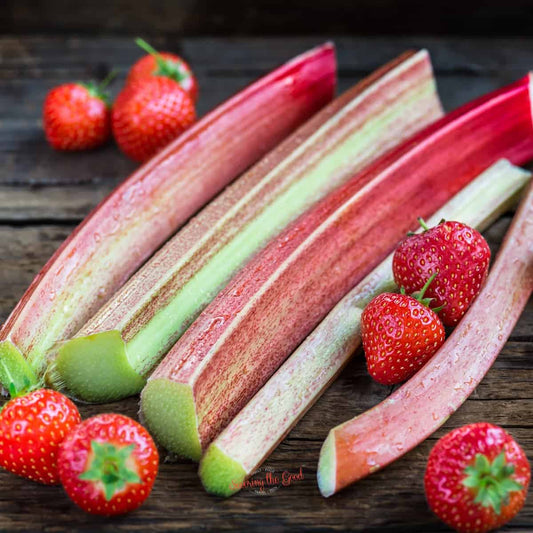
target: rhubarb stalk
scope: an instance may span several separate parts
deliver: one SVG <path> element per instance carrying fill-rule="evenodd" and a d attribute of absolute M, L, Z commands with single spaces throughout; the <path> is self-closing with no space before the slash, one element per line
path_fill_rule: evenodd
<path fill-rule="evenodd" d="M 322 447 L 318 468 L 318 481 L 321 494 L 330 496 L 348 485 L 389 464 L 406 453 L 424 440 L 443 424 L 462 404 L 475 389 L 492 365 L 512 331 L 533 290 L 533 186 L 529 190 L 516 214 L 482 290 L 452 334 L 429 362 L 405 384 L 377 406 L 331 430 Z"/>
<path fill-rule="evenodd" d="M 171 350 L 149 379 L 141 397 L 141 408 L 148 426 L 162 445 L 178 454 L 197 459 L 210 443 L 342 297 L 391 252 L 396 244 L 413 225 L 413 213 L 426 218 L 489 166 L 503 157 L 518 165 L 533 157 L 533 132 L 528 77 L 467 105 L 433 124 L 355 176 L 301 216 L 250 261 L 204 311 Z"/>
<path fill-rule="evenodd" d="M 209 446 L 200 463 L 199 473 L 204 487 L 208 492 L 222 496 L 229 496 L 239 490 L 243 483 L 263 462 L 277 445 L 303 416 L 337 376 L 361 343 L 360 330 L 360 316 L 367 303 L 379 293 L 396 290 L 392 273 L 392 253 L 360 283 L 345 296 L 213 442 Z M 429 226 L 438 224 L 441 219 L 461 221 L 483 231 L 515 202 L 519 193 L 530 178 L 530 174 L 504 160 L 500 160 L 463 189 L 427 221 Z"/>
<path fill-rule="evenodd" d="M 371 161 L 442 115 L 428 54 L 423 51 L 404 54 L 352 88 L 321 111 L 204 209 L 135 275 L 124 286 L 78 333 L 75 338 L 61 346 L 50 376 L 53 383 L 65 387 L 72 395 L 87 401 L 108 401 L 141 391 L 145 378 L 204 308 L 253 254 L 313 203 L 344 182 Z"/>
<path fill-rule="evenodd" d="M 36 277 L 0 331 L 0 356 L 18 387 L 28 380 L 35 381 L 45 368 L 47 357 L 59 341 L 69 339 L 83 324 L 178 227 L 237 176 L 332 99 L 335 83 L 335 62 L 333 45 L 327 44 L 300 56 L 248 87 L 206 116 L 133 174 L 97 207 L 62 245 Z M 7 377 L 0 373 L 0 379 L 5 386 Z"/>

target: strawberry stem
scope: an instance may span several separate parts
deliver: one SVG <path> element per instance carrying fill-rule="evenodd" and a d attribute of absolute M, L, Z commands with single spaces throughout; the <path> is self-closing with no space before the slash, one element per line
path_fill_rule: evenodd
<path fill-rule="evenodd" d="M 179 61 L 168 59 L 164 59 L 159 52 L 143 39 L 141 38 L 136 38 L 135 43 L 141 48 L 152 56 L 153 56 L 157 64 L 158 70 L 152 74 L 156 76 L 165 76 L 179 83 L 180 83 L 189 78 L 189 74 L 182 68 Z"/>
<path fill-rule="evenodd" d="M 104 488 L 104 494 L 107 501 L 111 500 L 116 494 L 120 492 L 130 483 L 139 483 L 141 480 L 137 473 L 128 467 L 128 462 L 135 447 L 135 443 L 124 447 L 120 447 L 108 442 L 99 442 L 93 439 L 91 442 L 92 458 L 86 470 L 78 476 L 80 480 L 101 482 Z"/>
<path fill-rule="evenodd" d="M 473 490 L 476 495 L 474 502 L 479 504 L 483 507 L 492 507 L 498 516 L 501 512 L 502 505 L 508 505 L 510 493 L 517 491 L 522 490 L 523 486 L 512 477 L 515 471 L 514 465 L 506 462 L 505 452 L 503 450 L 491 463 L 485 455 L 477 453 L 473 464 L 465 468 L 464 472 L 466 477 L 462 482 L 463 485 Z"/>
<path fill-rule="evenodd" d="M 105 103 L 107 107 L 110 107 L 110 98 L 109 93 L 105 90 L 112 81 L 117 75 L 117 70 L 113 70 L 99 83 L 93 81 L 87 82 L 78 82 L 79 85 L 86 88 L 91 97 L 97 98 L 101 100 Z"/>
<path fill-rule="evenodd" d="M 106 89 L 115 78 L 119 72 L 115 69 L 113 69 L 100 83 L 98 86 L 98 91 L 102 92 Z"/>
<path fill-rule="evenodd" d="M 141 48 L 148 53 L 156 58 L 159 57 L 159 52 L 143 39 L 139 37 L 135 39 L 135 43 Z"/>
<path fill-rule="evenodd" d="M 417 219 L 420 225 L 424 230 L 424 231 L 428 231 L 430 229 L 427 225 L 423 218 L 422 217 L 418 217 Z"/>

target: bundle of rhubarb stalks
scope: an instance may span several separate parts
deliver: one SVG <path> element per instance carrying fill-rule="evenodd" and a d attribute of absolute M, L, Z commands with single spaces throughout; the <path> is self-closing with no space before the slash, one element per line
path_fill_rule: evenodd
<path fill-rule="evenodd" d="M 0 381 L 6 390 L 28 390 L 45 384 L 79 401 L 101 403 L 139 394 L 141 419 L 156 441 L 169 452 L 200 462 L 199 475 L 207 492 L 227 497 L 238 490 L 334 380 L 363 341 L 370 374 L 405 383 L 380 405 L 330 431 L 318 461 L 318 487 L 326 497 L 399 458 L 430 435 L 465 401 L 489 369 L 510 334 L 533 289 L 533 191 L 528 187 L 529 173 L 517 167 L 533 159 L 532 89 L 529 76 L 444 115 L 427 51 L 407 51 L 334 99 L 336 70 L 334 47 L 328 43 L 301 55 L 252 84 L 190 127 L 113 191 L 74 231 L 39 273 L 0 331 Z M 431 321 L 430 328 L 414 327 L 414 337 L 393 344 L 405 331 L 386 336 L 389 322 L 376 326 L 389 309 L 363 310 L 384 292 L 392 303 L 409 298 L 422 308 L 414 314 Z M 523 197 L 500 252 L 489 269 L 489 257 L 472 251 L 481 232 Z M 419 217 L 431 228 L 415 238 L 426 240 L 417 246 L 403 242 L 393 261 L 393 252 L 408 232 L 417 231 Z M 510 493 L 512 478 L 511 466 L 503 460 Z M 408 296 L 424 287 L 426 298 Z M 457 251 L 456 243 L 470 247 Z"/>

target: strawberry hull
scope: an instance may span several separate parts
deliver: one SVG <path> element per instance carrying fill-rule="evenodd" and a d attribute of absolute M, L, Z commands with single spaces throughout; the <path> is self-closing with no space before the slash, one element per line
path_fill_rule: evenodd
<path fill-rule="evenodd" d="M 533 290 L 533 251 L 529 245 L 533 240 L 533 187 L 531 187 L 514 219 L 483 289 L 445 344 L 417 374 L 380 404 L 359 416 L 331 430 L 322 447 L 318 468 L 319 489 L 324 496 L 330 496 L 348 485 L 389 464 L 419 444 L 443 424 L 470 395 L 489 369 L 511 333 Z"/>
<path fill-rule="evenodd" d="M 49 373 L 50 381 L 65 387 L 71 394 L 85 401 L 103 402 L 140 392 L 146 377 L 187 328 L 240 268 L 272 238 L 313 204 L 398 143 L 442 116 L 442 109 L 437 95 L 429 57 L 426 51 L 404 53 L 330 103 L 231 185 L 195 217 L 126 283 L 123 288 L 84 325 L 75 337 L 61 346 Z"/>
<path fill-rule="evenodd" d="M 202 313 L 154 372 L 142 394 L 141 405 L 148 426 L 164 446 L 179 454 L 198 459 L 205 448 L 340 299 L 389 253 L 408 230 L 413 229 L 414 216 L 427 217 L 496 160 L 506 158 L 519 165 L 533 156 L 533 135 L 528 77 L 514 84 L 480 99 L 448 115 L 385 156 L 306 212 L 250 262 Z"/>
<path fill-rule="evenodd" d="M 339 373 L 361 343 L 360 320 L 362 312 L 367 303 L 379 293 L 397 291 L 392 274 L 392 254 L 348 293 L 313 331 L 210 445 L 200 461 L 199 475 L 207 492 L 227 497 L 239 490 L 243 483 L 261 464 L 314 403 Z M 524 187 L 531 175 L 527 172 L 502 160 L 491 167 L 458 193 L 426 222 L 430 226 L 438 224 L 440 220 L 460 220 L 482 231 L 516 202 L 517 195 Z"/>
<path fill-rule="evenodd" d="M 15 380 L 24 374 L 40 374 L 44 368 L 47 356 L 57 343 L 70 337 L 180 225 L 231 181 L 330 100 L 333 95 L 335 83 L 335 61 L 333 46 L 328 44 L 300 56 L 250 86 L 206 116 L 132 175 L 98 206 L 63 244 L 39 273 L 0 331 L 0 356 L 11 362 Z"/>

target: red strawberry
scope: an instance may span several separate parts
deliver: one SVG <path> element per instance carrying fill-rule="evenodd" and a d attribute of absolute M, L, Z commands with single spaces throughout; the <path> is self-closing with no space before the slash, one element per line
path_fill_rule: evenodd
<path fill-rule="evenodd" d="M 195 103 L 198 97 L 198 84 L 190 66 L 183 59 L 176 55 L 168 52 L 159 52 L 152 47 L 145 41 L 138 38 L 135 42 L 144 50 L 148 52 L 148 55 L 144 56 L 135 63 L 129 71 L 126 83 L 130 84 L 149 77 L 156 76 L 163 76 L 168 77 L 178 82 L 183 89 L 187 92 Z"/>
<path fill-rule="evenodd" d="M 435 354 L 444 341 L 445 335 L 444 328 L 436 313 L 426 306 L 429 302 L 423 299 L 425 288 L 416 299 L 405 294 L 383 293 L 374 298 L 364 309 L 361 319 L 361 328 L 362 340 L 369 373 L 379 383 L 387 385 L 397 384 L 411 377 Z"/>
<path fill-rule="evenodd" d="M 487 423 L 477 423 L 457 428 L 439 440 L 430 453 L 424 480 L 427 500 L 432 511 L 443 521 L 460 532 L 481 533 L 501 526 L 513 518 L 523 507 L 531 477 L 530 468 L 526 455 L 513 438 L 500 427 Z"/>
<path fill-rule="evenodd" d="M 427 290 L 427 297 L 432 298 L 435 305 L 443 308 L 438 314 L 445 325 L 452 326 L 457 324 L 479 292 L 488 272 L 490 257 L 490 248 L 479 232 L 462 223 L 453 221 L 443 222 L 429 230 L 420 218 L 420 223 L 426 229 L 423 233 L 410 235 L 400 243 L 394 254 L 393 263 L 393 272 L 396 283 L 410 293 L 421 289 L 432 274 L 437 273 L 435 280 Z"/>
<path fill-rule="evenodd" d="M 93 83 L 84 84 L 80 83 L 68 83 L 54 88 L 47 94 L 43 108 L 43 121 L 46 138 L 51 146 L 58 150 L 72 151 L 92 149 L 101 145 L 107 141 L 111 134 L 109 104 L 107 94 L 102 90 L 108 84 L 108 79 L 99 86 Z"/>
<path fill-rule="evenodd" d="M 69 497 L 80 507 L 89 513 L 101 515 L 116 515 L 126 513 L 139 507 L 149 495 L 157 474 L 159 457 L 154 442 L 146 429 L 131 418 L 117 414 L 101 414 L 88 419 L 76 427 L 61 444 L 58 462 L 61 482 Z"/>
<path fill-rule="evenodd" d="M 115 138 L 120 148 L 131 158 L 138 161 L 144 161 L 148 159 L 174 139 L 194 123 L 196 117 L 193 101 L 177 82 L 169 78 L 157 76 L 145 79 L 129 85 L 121 91 L 115 102 L 112 113 L 112 127 Z"/>
<path fill-rule="evenodd" d="M 0 413 L 0 466 L 13 473 L 31 480 L 47 484 L 56 484 L 60 483 L 57 465 L 57 456 L 59 445 L 70 431 L 82 420 L 76 407 L 68 398 L 56 391 L 45 389 L 39 389 L 9 401 Z"/>

